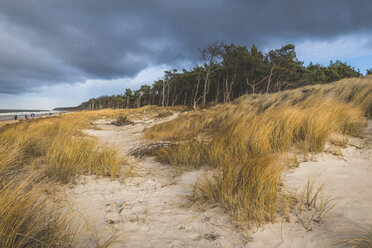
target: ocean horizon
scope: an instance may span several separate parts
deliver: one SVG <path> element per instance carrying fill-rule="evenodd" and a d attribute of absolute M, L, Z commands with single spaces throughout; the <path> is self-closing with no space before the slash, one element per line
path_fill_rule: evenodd
<path fill-rule="evenodd" d="M 15 115 L 17 115 L 17 119 L 25 119 L 25 115 L 26 115 L 30 116 L 33 112 L 35 116 L 41 116 L 53 114 L 56 114 L 61 111 L 48 110 L 44 110 L 28 109 L 0 109 L 0 121 L 10 120 L 14 119 Z"/>

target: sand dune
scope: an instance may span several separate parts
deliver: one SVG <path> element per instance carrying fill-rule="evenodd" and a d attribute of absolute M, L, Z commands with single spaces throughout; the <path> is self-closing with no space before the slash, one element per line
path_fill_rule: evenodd
<path fill-rule="evenodd" d="M 136 124 L 119 127 L 109 125 L 110 121 L 102 119 L 95 124 L 102 130 L 84 130 L 88 134 L 96 137 L 102 142 L 118 146 L 123 154 L 129 157 L 129 162 L 133 167 L 133 176 L 121 181 L 84 176 L 80 177 L 76 185 L 65 190 L 66 197 L 73 208 L 78 211 L 92 223 L 94 222 L 98 232 L 103 237 L 108 237 L 113 233 L 123 234 L 112 247 L 329 247 L 329 243 L 336 238 L 338 232 L 354 226 L 372 226 L 372 154 L 371 143 L 372 123 L 370 120 L 366 139 L 351 139 L 352 145 L 342 150 L 343 158 L 326 153 L 315 156 L 312 160 L 300 163 L 300 167 L 288 171 L 285 176 L 285 187 L 300 189 L 305 185 L 308 175 L 313 172 L 320 173 L 320 179 L 328 184 L 326 193 L 333 197 L 341 197 L 337 204 L 328 217 L 319 223 L 311 223 L 311 230 L 306 230 L 294 215 L 289 223 L 278 223 L 265 225 L 248 236 L 243 232 L 235 228 L 230 216 L 217 207 L 205 211 L 199 206 L 189 204 L 188 197 L 193 193 L 193 185 L 203 171 L 189 171 L 182 174 L 166 165 L 160 164 L 150 157 L 140 159 L 129 155 L 132 150 L 146 143 L 142 138 L 143 129 L 170 118 L 162 120 L 140 120 Z M 86 240 L 85 246 L 91 247 L 93 240 Z"/>
<path fill-rule="evenodd" d="M 320 175 L 320 181 L 326 183 L 327 188 L 325 193 L 330 197 L 335 197 L 339 198 L 336 205 L 322 223 L 312 223 L 312 227 L 311 231 L 306 231 L 300 223 L 296 222 L 296 217 L 292 217 L 292 222 L 283 224 L 279 223 L 266 225 L 263 229 L 252 235 L 254 242 L 248 247 L 329 247 L 332 241 L 339 238 L 342 233 L 351 229 L 360 228 L 367 228 L 372 226 L 372 151 L 371 140 L 372 142 L 372 121 L 370 121 L 366 132 L 366 138 L 363 140 L 353 138 L 350 142 L 355 146 L 349 146 L 345 149 L 342 149 L 343 157 L 339 157 L 326 153 L 318 155 L 311 161 L 301 163 L 299 167 L 287 173 L 285 183 L 287 186 L 299 189 L 304 188 L 308 175 L 316 173 Z"/>

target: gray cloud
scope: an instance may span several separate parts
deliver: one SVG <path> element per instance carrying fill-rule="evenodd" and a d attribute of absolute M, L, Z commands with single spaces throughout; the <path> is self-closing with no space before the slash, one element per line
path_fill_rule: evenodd
<path fill-rule="evenodd" d="M 132 77 L 149 66 L 163 64 L 174 65 L 183 61 L 196 63 L 199 55 L 197 49 L 215 40 L 250 45 L 254 43 L 263 48 L 275 42 L 283 43 L 305 40 L 328 39 L 352 33 L 367 34 L 372 32 L 372 5 L 369 0 L 317 0 L 309 1 L 287 0 L 276 1 L 260 0 L 202 0 L 164 0 L 160 1 L 146 0 L 109 1 L 91 0 L 30 0 L 26 1 L 16 0 L 3 0 L 0 4 L 0 93 L 16 94 L 29 91 L 41 86 L 62 83 L 71 83 L 88 79 L 112 79 L 124 77 Z"/>

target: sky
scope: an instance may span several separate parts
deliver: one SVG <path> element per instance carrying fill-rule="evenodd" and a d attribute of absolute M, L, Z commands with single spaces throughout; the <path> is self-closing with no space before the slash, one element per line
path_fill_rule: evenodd
<path fill-rule="evenodd" d="M 366 69 L 372 68 L 372 0 L 270 0 L 81 0 L 0 0 L 0 109 L 49 109 L 66 106 L 75 106 L 93 97 L 123 93 L 126 88 L 136 89 L 145 83 L 150 85 L 163 76 L 164 70 L 190 68 L 200 62 L 199 48 L 206 47 L 210 42 L 219 41 L 250 46 L 255 43 L 262 51 L 268 51 L 290 43 L 295 45 L 298 59 L 308 64 L 310 62 L 328 65 L 330 60 L 341 60 L 365 73 Z"/>

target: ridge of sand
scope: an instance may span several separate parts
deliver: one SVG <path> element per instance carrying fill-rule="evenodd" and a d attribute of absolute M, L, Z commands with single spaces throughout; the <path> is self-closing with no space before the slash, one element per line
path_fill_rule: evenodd
<path fill-rule="evenodd" d="M 329 242 L 334 239 L 337 231 L 346 229 L 352 225 L 372 226 L 372 153 L 370 140 L 360 148 L 360 140 L 355 139 L 358 145 L 348 147 L 342 150 L 344 155 L 343 159 L 327 154 L 322 154 L 315 157 L 317 161 L 302 162 L 299 167 L 285 174 L 285 184 L 291 187 L 301 188 L 306 182 L 308 175 L 315 171 L 320 172 L 322 177 L 332 189 L 332 196 L 342 196 L 342 200 L 338 203 L 324 223 L 314 224 L 312 231 L 307 231 L 293 217 L 291 223 L 282 223 L 268 224 L 251 234 L 252 240 L 248 239 L 245 234 L 234 228 L 230 216 L 217 207 L 202 212 L 197 206 L 185 206 L 188 202 L 187 197 L 192 194 L 194 184 L 203 171 L 191 171 L 178 174 L 168 166 L 157 162 L 151 157 L 140 159 L 129 156 L 130 151 L 143 145 L 142 133 L 143 129 L 176 116 L 161 120 L 142 120 L 133 125 L 118 127 L 109 124 L 109 120 L 101 120 L 94 123 L 102 130 L 84 130 L 87 134 L 97 137 L 101 142 L 111 144 L 120 148 L 121 153 L 129 157 L 130 163 L 134 165 L 135 176 L 126 178 L 124 182 L 88 176 L 82 176 L 76 185 L 66 190 L 66 197 L 73 207 L 89 220 L 95 222 L 95 227 L 100 235 L 104 238 L 115 232 L 123 235 L 112 247 L 263 247 L 329 247 Z M 372 125 L 369 121 L 366 140 L 371 139 Z M 95 242 L 88 240 L 82 246 L 91 248 Z"/>

